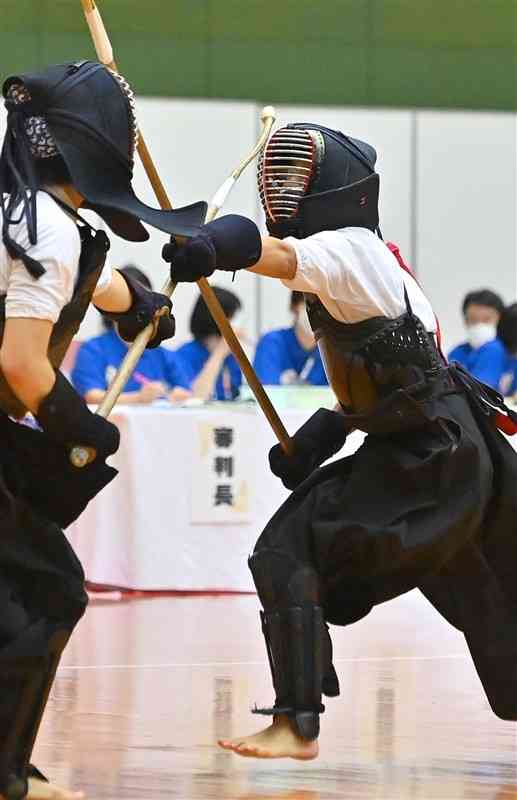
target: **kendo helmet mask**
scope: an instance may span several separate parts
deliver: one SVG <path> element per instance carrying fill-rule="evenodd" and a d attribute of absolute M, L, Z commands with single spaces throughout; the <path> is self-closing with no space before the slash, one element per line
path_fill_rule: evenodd
<path fill-rule="evenodd" d="M 38 72 L 10 76 L 3 84 L 3 93 L 8 114 L 7 129 L 0 158 L 0 193 L 10 194 L 13 201 L 6 208 L 4 198 L 0 197 L 3 214 L 3 239 L 10 253 L 13 245 L 5 226 L 15 222 L 12 216 L 14 202 L 22 202 L 28 225 L 30 241 L 34 243 L 37 236 L 35 220 L 35 194 L 39 186 L 35 161 L 58 156 L 64 163 L 72 184 L 85 199 L 84 207 L 97 212 L 115 233 L 130 241 L 144 241 L 150 237 L 141 221 L 172 235 L 192 236 L 198 233 L 206 212 L 206 203 L 198 203 L 173 211 L 164 211 L 147 206 L 137 198 L 131 185 L 138 134 L 133 93 L 124 78 L 100 63 L 87 61 L 53 66 Z"/>
<path fill-rule="evenodd" d="M 290 235 L 302 238 L 324 230 L 333 230 L 347 226 L 367 227 L 374 232 L 378 227 L 379 175 L 375 172 L 376 152 L 371 145 L 326 127 L 309 123 L 294 123 L 278 129 L 271 136 L 262 152 L 257 173 L 258 187 L 269 233 L 279 239 Z"/>

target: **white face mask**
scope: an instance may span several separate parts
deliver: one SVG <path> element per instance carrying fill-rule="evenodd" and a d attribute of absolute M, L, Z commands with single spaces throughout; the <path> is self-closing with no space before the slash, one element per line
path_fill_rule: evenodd
<path fill-rule="evenodd" d="M 239 330 L 245 327 L 245 317 L 243 311 L 239 308 L 235 313 L 231 320 L 231 325 L 234 330 Z"/>
<path fill-rule="evenodd" d="M 301 307 L 298 318 L 296 322 L 296 327 L 305 334 L 313 336 L 313 332 L 310 324 L 306 309 L 305 307 Z"/>
<path fill-rule="evenodd" d="M 473 349 L 478 349 L 488 342 L 494 340 L 497 335 L 496 325 L 491 323 L 477 323 L 467 327 L 467 340 Z"/>

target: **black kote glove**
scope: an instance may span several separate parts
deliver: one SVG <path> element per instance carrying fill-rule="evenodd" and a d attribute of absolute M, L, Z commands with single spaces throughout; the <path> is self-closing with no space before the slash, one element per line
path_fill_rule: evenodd
<path fill-rule="evenodd" d="M 286 455 L 278 443 L 270 450 L 269 457 L 271 471 L 280 478 L 287 489 L 293 490 L 308 477 L 321 464 L 340 450 L 345 442 L 348 431 L 343 416 L 336 412 L 320 408 L 296 433 L 293 438 L 293 452 L 291 456 Z"/>
<path fill-rule="evenodd" d="M 215 269 L 234 271 L 252 266 L 260 259 L 262 248 L 261 236 L 256 224 L 248 218 L 238 215 L 226 215 L 203 226 L 200 234 L 188 240 L 179 247 L 174 240 L 163 247 L 162 256 L 165 261 L 171 264 L 171 279 L 175 282 L 194 282 L 213 273 Z"/>
<path fill-rule="evenodd" d="M 50 439 L 67 448 L 71 448 L 76 445 L 90 446 L 97 451 L 97 458 L 103 460 L 108 456 L 116 452 L 119 446 L 120 436 L 117 427 L 102 417 L 91 412 L 83 399 L 61 373 L 57 372 L 54 387 L 41 403 L 36 417 L 39 424 Z"/>
<path fill-rule="evenodd" d="M 32 508 L 49 520 L 65 528 L 79 516 L 92 498 L 117 475 L 117 470 L 105 463 L 104 459 L 119 448 L 119 433 L 116 427 L 102 417 L 92 414 L 82 399 L 64 377 L 58 371 L 53 389 L 41 404 L 37 416 L 43 432 L 13 423 L 11 431 L 11 447 L 16 456 L 15 462 L 22 465 L 18 477 L 18 490 Z M 94 448 L 97 454 L 95 459 L 83 468 L 74 467 L 70 460 L 70 449 L 75 445 L 85 445 Z"/>
<path fill-rule="evenodd" d="M 132 299 L 131 308 L 125 312 L 108 312 L 98 309 L 104 316 L 116 322 L 121 338 L 131 343 L 136 337 L 154 318 L 156 312 L 165 307 L 170 311 L 166 314 L 159 318 L 156 332 L 147 345 L 147 349 L 152 349 L 160 345 L 162 341 L 173 337 L 175 333 L 175 320 L 171 312 L 172 304 L 167 296 L 148 289 L 137 280 L 121 271 L 120 274 L 127 283 Z"/>
<path fill-rule="evenodd" d="M 17 479 L 17 494 L 25 499 L 31 508 L 47 519 L 64 528 L 76 520 L 89 503 L 118 474 L 116 470 L 97 457 L 93 462 L 82 468 L 76 468 L 71 464 L 69 450 L 53 440 L 44 432 L 18 424 L 13 423 L 13 431 L 11 447 L 16 456 L 17 463 L 21 465 Z"/>

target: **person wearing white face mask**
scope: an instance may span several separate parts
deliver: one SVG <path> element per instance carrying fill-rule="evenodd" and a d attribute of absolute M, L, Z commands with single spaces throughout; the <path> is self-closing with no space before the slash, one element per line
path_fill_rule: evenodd
<path fill-rule="evenodd" d="M 466 368 L 474 377 L 497 389 L 505 369 L 507 357 L 504 345 L 497 336 L 497 326 L 504 308 L 504 304 L 500 296 L 491 290 L 484 289 L 468 293 L 463 302 L 462 309 L 466 328 L 467 338 L 466 342 L 455 347 L 449 354 L 449 361 L 456 361 Z"/>
<path fill-rule="evenodd" d="M 328 384 L 321 358 L 307 314 L 303 292 L 291 291 L 290 308 L 294 318 L 292 327 L 273 330 L 263 335 L 258 343 L 255 355 L 254 367 L 262 383 L 269 385 L 307 384 L 320 386 Z"/>

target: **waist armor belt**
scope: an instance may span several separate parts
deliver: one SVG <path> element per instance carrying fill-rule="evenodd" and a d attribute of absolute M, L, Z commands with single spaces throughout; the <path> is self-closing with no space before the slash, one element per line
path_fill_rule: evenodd
<path fill-rule="evenodd" d="M 419 319 L 413 313 L 406 293 L 407 312 L 395 319 L 376 317 L 352 324 L 341 323 L 334 319 L 315 295 L 306 295 L 308 316 L 322 355 L 328 379 L 340 403 L 356 427 L 369 431 L 368 420 L 387 410 L 399 419 L 401 428 L 413 426 L 417 417 L 422 425 L 422 414 L 416 414 L 415 404 L 421 403 L 446 387 L 453 387 L 452 380 L 448 377 L 445 364 L 436 346 L 433 335 L 428 333 Z M 396 414 L 394 406 L 401 412 Z"/>
<path fill-rule="evenodd" d="M 84 224 L 78 227 L 81 239 L 81 249 L 79 265 L 79 276 L 72 299 L 62 310 L 57 322 L 53 327 L 49 344 L 48 357 L 52 365 L 57 369 L 61 364 L 71 342 L 78 330 L 87 310 L 104 265 L 109 247 L 109 241 L 103 230 L 96 231 L 80 218 Z M 5 413 L 16 418 L 22 418 L 27 410 L 10 388 L 0 369 L 0 409 Z M 5 295 L 0 295 L 0 344 L 2 340 L 5 323 Z M 67 206 L 67 213 L 73 213 Z M 60 205 L 60 201 L 53 198 Z"/>

